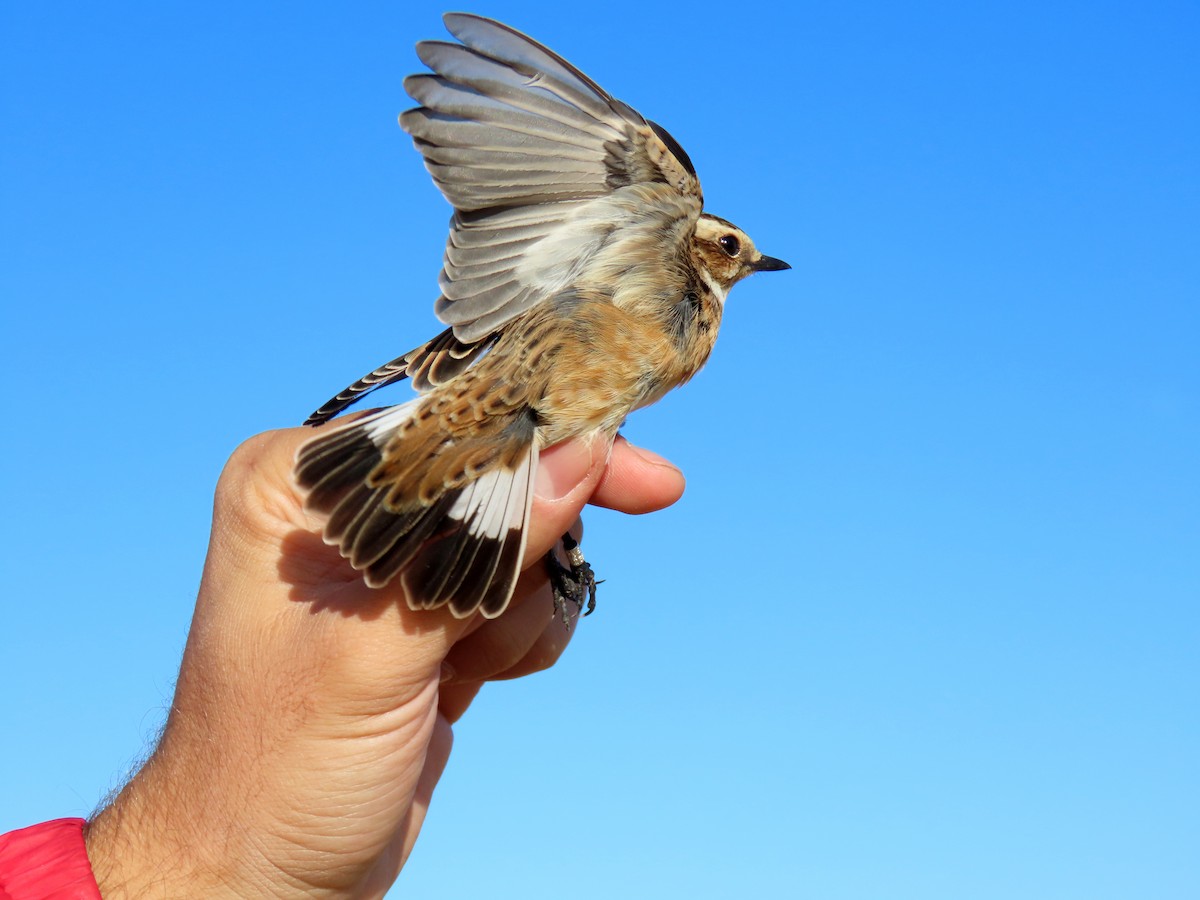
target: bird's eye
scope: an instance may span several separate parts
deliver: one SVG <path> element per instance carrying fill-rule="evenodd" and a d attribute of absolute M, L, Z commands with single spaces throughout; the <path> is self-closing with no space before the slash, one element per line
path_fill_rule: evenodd
<path fill-rule="evenodd" d="M 738 255 L 740 248 L 740 244 L 737 238 L 732 235 L 725 235 L 719 238 L 718 243 L 727 255 L 734 258 Z"/>

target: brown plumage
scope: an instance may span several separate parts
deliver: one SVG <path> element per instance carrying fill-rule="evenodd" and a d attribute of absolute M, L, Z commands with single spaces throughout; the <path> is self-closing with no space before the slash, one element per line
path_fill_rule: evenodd
<path fill-rule="evenodd" d="M 336 545 L 372 586 L 383 586 L 398 576 L 414 609 L 448 605 L 455 615 L 499 615 L 511 596 L 520 564 L 538 451 L 571 438 L 602 434 L 611 439 L 629 412 L 656 400 L 697 373 L 712 351 L 729 287 L 754 271 L 786 269 L 786 263 L 761 255 L 740 228 L 703 212 L 700 188 L 690 159 L 669 134 L 608 94 L 562 58 L 505 25 L 478 17 L 451 13 L 446 26 L 463 43 L 422 42 L 417 52 L 435 73 L 409 77 L 405 89 L 423 105 L 400 116 L 441 190 L 455 207 L 435 311 L 449 328 L 432 340 L 364 377 L 314 412 L 307 424 L 319 425 L 376 388 L 410 376 L 422 396 L 402 406 L 381 410 L 313 439 L 298 454 L 297 475 L 309 508 L 329 515 L 324 539 Z"/>

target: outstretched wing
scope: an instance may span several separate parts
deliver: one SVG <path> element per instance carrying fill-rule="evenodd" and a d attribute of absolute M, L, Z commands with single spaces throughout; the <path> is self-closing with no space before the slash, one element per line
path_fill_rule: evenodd
<path fill-rule="evenodd" d="M 418 55 L 434 72 L 408 77 L 404 88 L 421 106 L 403 113 L 399 122 L 412 136 L 438 186 L 455 209 L 439 284 L 443 295 L 435 310 L 459 340 L 468 343 L 482 339 L 525 310 L 563 289 L 624 227 L 645 226 L 645 192 L 618 203 L 618 196 L 652 185 L 669 196 L 659 218 L 686 220 L 687 227 L 665 229 L 678 235 L 689 232 L 702 207 L 701 189 L 690 158 L 666 131 L 614 97 L 561 57 L 514 29 L 483 17 L 455 13 L 444 16 L 447 28 L 462 44 L 428 41 L 417 44 Z M 556 277 L 547 279 L 545 265 L 521 265 L 543 240 L 555 249 Z"/>

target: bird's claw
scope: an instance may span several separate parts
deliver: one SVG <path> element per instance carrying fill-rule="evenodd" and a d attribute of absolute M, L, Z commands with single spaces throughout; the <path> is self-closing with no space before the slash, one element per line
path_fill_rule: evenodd
<path fill-rule="evenodd" d="M 576 540 L 569 534 L 565 534 L 561 540 L 570 566 L 565 566 L 560 562 L 554 549 L 546 555 L 546 564 L 554 599 L 554 607 L 565 625 L 570 625 L 570 616 L 567 610 L 567 602 L 575 605 L 575 615 L 589 615 L 595 610 L 597 581 L 591 566 L 586 560 Z"/>

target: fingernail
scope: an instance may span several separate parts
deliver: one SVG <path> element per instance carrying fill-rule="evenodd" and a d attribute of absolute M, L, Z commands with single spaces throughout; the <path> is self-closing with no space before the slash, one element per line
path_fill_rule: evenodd
<path fill-rule="evenodd" d="M 540 453 L 535 483 L 535 494 L 539 499 L 553 501 L 559 500 L 571 492 L 588 473 L 592 465 L 592 443 L 576 439 L 555 446 Z"/>

